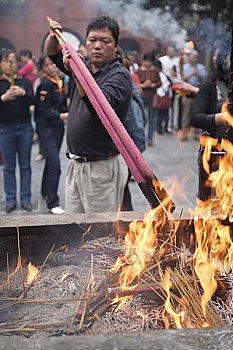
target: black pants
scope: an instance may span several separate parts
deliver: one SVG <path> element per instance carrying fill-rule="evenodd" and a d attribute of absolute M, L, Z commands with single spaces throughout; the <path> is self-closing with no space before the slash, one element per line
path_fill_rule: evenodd
<path fill-rule="evenodd" d="M 59 198 L 57 193 L 59 184 L 60 174 L 61 174 L 59 153 L 61 146 L 64 134 L 64 126 L 54 126 L 38 125 L 37 123 L 37 131 L 40 139 L 41 145 L 44 151 L 45 163 L 42 180 L 41 191 L 41 196 L 47 196 L 47 205 L 49 209 L 53 208 L 59 205 Z"/>

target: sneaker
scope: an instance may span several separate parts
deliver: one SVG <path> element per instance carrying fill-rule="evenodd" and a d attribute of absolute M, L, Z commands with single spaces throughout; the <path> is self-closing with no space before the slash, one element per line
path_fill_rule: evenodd
<path fill-rule="evenodd" d="M 61 214 L 65 214 L 65 211 L 59 206 L 52 208 L 50 210 L 51 213 L 57 215 Z"/>

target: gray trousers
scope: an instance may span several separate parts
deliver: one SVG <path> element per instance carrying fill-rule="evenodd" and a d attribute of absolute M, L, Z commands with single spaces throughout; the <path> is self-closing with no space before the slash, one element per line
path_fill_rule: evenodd
<path fill-rule="evenodd" d="M 73 159 L 70 160 L 66 177 L 66 213 L 86 213 L 109 212 L 117 212 L 123 201 L 124 188 L 126 184 L 128 175 L 128 168 L 124 160 L 121 155 L 117 155 L 108 160 L 104 160 L 80 163 Z"/>

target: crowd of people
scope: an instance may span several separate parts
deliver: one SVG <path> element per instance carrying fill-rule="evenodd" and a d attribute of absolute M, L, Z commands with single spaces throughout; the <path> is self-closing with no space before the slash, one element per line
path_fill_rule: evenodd
<path fill-rule="evenodd" d="M 0 55 L 0 148 L 4 170 L 4 188 L 6 199 L 6 214 L 11 212 L 17 208 L 16 160 L 20 170 L 20 197 L 21 207 L 27 211 L 31 211 L 31 149 L 34 138 L 39 138 L 39 153 L 36 160 L 45 160 L 41 183 L 41 196 L 46 200 L 48 209 L 52 214 L 75 213 L 87 213 L 124 210 L 133 210 L 128 185 L 131 174 L 124 160 L 101 122 L 82 85 L 73 75 L 69 64 L 70 52 L 66 51 L 62 54 L 60 45 L 55 34 L 56 29 L 62 31 L 62 26 L 53 20 L 50 24 L 50 33 L 45 42 L 45 52 L 36 63 L 29 49 L 20 50 L 19 61 L 15 51 L 10 49 L 2 49 Z M 144 54 L 141 61 L 135 58 L 131 52 L 123 52 L 119 47 L 119 25 L 114 19 L 102 16 L 91 20 L 87 28 L 86 40 L 80 44 L 79 54 L 108 101 L 141 152 L 152 146 L 155 132 L 161 135 L 166 132 L 176 134 L 182 142 L 186 142 L 191 134 L 198 142 L 202 129 L 212 137 L 223 137 L 227 127 L 225 117 L 221 110 L 222 101 L 227 99 L 229 52 L 222 52 L 220 47 L 215 49 L 211 58 L 211 69 L 209 75 L 203 64 L 199 62 L 199 55 L 193 45 L 188 44 L 177 53 L 174 46 L 168 46 L 164 55 L 156 48 Z M 58 191 L 61 170 L 59 154 L 66 124 L 67 154 L 69 161 L 66 178 L 66 204 L 64 210 L 60 205 Z M 207 199 L 210 194 L 204 190 L 206 178 L 201 177 L 200 182 L 200 199 Z"/>

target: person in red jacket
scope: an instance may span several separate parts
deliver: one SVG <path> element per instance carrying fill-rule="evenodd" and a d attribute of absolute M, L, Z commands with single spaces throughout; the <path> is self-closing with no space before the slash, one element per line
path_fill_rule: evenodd
<path fill-rule="evenodd" d="M 152 105 L 153 105 L 153 98 L 157 88 L 161 86 L 161 82 L 159 74 L 159 69 L 153 65 L 153 58 L 151 53 L 146 53 L 143 58 L 142 64 L 136 73 L 139 77 L 140 81 L 140 85 L 142 89 L 143 101 L 146 109 L 148 109 L 149 124 L 148 127 L 148 146 L 152 146 L 154 126 L 154 113 Z"/>
<path fill-rule="evenodd" d="M 23 63 L 23 66 L 18 72 L 20 75 L 30 80 L 33 86 L 35 79 L 36 81 L 36 77 L 33 72 L 34 70 L 34 63 L 32 59 L 32 55 L 31 51 L 27 49 L 24 49 L 20 51 L 20 59 Z"/>

